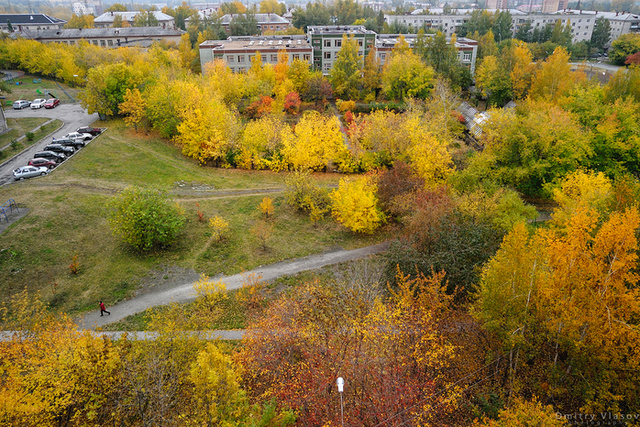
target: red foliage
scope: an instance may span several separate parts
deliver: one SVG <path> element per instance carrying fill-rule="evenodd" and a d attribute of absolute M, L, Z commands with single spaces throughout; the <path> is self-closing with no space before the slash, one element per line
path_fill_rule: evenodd
<path fill-rule="evenodd" d="M 640 65 L 640 52 L 637 52 L 633 54 L 628 56 L 625 61 L 625 64 L 628 65 Z"/>
<path fill-rule="evenodd" d="M 354 120 L 355 119 L 353 114 L 351 111 L 347 111 L 344 115 L 344 120 L 348 125 L 352 125 L 351 124 Z"/>
<path fill-rule="evenodd" d="M 246 108 L 246 114 L 251 118 L 259 118 L 264 115 L 272 112 L 273 105 L 273 98 L 266 96 L 262 96 L 260 99 L 255 101 Z"/>
<path fill-rule="evenodd" d="M 300 95 L 296 92 L 289 92 L 285 97 L 284 107 L 284 111 L 290 114 L 298 114 L 301 104 Z"/>

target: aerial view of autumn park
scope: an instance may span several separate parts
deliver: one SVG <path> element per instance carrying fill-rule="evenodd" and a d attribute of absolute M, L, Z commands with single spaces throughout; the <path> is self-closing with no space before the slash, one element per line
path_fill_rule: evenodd
<path fill-rule="evenodd" d="M 0 427 L 184 426 L 189 427 L 468 427 L 640 426 L 640 2 L 636 0 L 244 0 L 105 3 L 101 0 L 0 0 Z"/>

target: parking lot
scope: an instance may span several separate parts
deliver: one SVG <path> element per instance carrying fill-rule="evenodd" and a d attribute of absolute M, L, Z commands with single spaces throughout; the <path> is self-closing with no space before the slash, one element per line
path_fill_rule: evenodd
<path fill-rule="evenodd" d="M 44 147 L 52 142 L 52 138 L 60 139 L 65 135 L 75 131 L 81 127 L 89 126 L 95 121 L 99 119 L 97 114 L 90 115 L 77 103 L 72 104 L 64 104 L 52 109 L 34 109 L 28 108 L 17 110 L 10 108 L 4 110 L 5 116 L 9 118 L 32 117 L 41 117 L 61 120 L 64 123 L 62 127 L 47 137 L 35 144 L 31 146 L 16 156 L 6 161 L 0 165 L 0 185 L 14 182 L 12 173 L 14 169 L 26 165 L 33 158 L 33 154 L 39 151 L 43 151 Z"/>

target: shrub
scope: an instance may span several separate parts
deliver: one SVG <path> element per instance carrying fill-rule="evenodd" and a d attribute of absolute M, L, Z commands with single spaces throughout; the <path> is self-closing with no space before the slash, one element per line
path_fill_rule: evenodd
<path fill-rule="evenodd" d="M 27 140 L 30 142 L 34 140 L 35 138 L 35 134 L 32 132 L 27 132 L 25 135 Z"/>
<path fill-rule="evenodd" d="M 385 222 L 385 215 L 378 206 L 378 201 L 376 195 L 376 185 L 371 176 L 364 176 L 354 180 L 341 179 L 338 189 L 330 193 L 332 213 L 335 219 L 349 229 L 354 232 L 370 234 Z"/>
<path fill-rule="evenodd" d="M 209 281 L 209 278 L 203 274 L 198 282 L 194 286 L 197 295 L 195 303 L 197 307 L 207 312 L 214 317 L 218 317 L 221 313 L 222 308 L 221 304 L 229 298 L 229 297 L 226 291 L 226 285 L 220 281 Z"/>
<path fill-rule="evenodd" d="M 229 230 L 229 222 L 223 218 L 218 216 L 216 216 L 209 219 L 210 227 L 212 231 L 212 237 L 214 241 L 220 241 L 224 239 Z"/>
<path fill-rule="evenodd" d="M 325 210 L 329 204 L 328 191 L 318 186 L 313 180 L 309 171 L 298 171 L 291 175 L 286 181 L 286 189 L 285 196 L 288 204 L 300 211 L 307 213 L 311 212 L 315 209 Z"/>
<path fill-rule="evenodd" d="M 261 202 L 259 206 L 260 211 L 264 214 L 266 218 L 267 218 L 272 215 L 273 215 L 274 211 L 273 200 L 269 197 L 264 197 Z"/>
<path fill-rule="evenodd" d="M 70 274 L 75 275 L 77 275 L 79 273 L 80 269 L 80 264 L 78 260 L 78 255 L 74 255 L 71 263 L 69 266 Z"/>
<path fill-rule="evenodd" d="M 10 145 L 13 150 L 17 150 L 20 144 L 16 139 L 15 139 L 11 141 Z"/>
<path fill-rule="evenodd" d="M 145 190 L 133 187 L 129 187 L 113 198 L 108 205 L 109 211 L 109 222 L 115 234 L 119 234 L 125 242 L 140 251 L 146 251 L 156 247 L 164 247 L 174 242 L 185 224 L 184 212 L 178 204 L 171 202 L 165 194 L 152 190 Z"/>

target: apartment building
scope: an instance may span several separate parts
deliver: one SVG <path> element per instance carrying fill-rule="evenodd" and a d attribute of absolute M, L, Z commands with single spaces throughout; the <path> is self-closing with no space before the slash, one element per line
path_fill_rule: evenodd
<path fill-rule="evenodd" d="M 267 32 L 273 32 L 284 31 L 291 27 L 290 21 L 274 13 L 256 13 L 255 16 L 257 23 L 257 28 L 262 36 Z M 240 15 L 236 14 L 227 14 L 221 17 L 221 24 L 227 34 L 231 34 L 230 27 L 232 21 Z"/>
<path fill-rule="evenodd" d="M 358 54 L 364 58 L 368 54 L 370 50 L 375 48 L 376 34 L 373 30 L 368 30 L 363 26 L 353 25 L 351 26 L 309 26 L 307 30 L 308 41 L 313 49 L 313 64 L 316 69 L 320 70 L 326 75 L 331 70 L 339 52 L 342 47 L 342 40 L 344 35 L 355 38 L 358 45 Z"/>
<path fill-rule="evenodd" d="M 279 55 L 286 55 L 289 64 L 296 59 L 311 63 L 313 51 L 305 36 L 301 35 L 291 36 L 238 36 L 230 37 L 226 40 L 214 40 L 206 41 L 199 45 L 201 68 L 205 70 L 205 65 L 217 59 L 224 60 L 231 70 L 235 72 L 247 71 L 251 66 L 254 55 L 260 55 L 262 63 L 277 64 L 279 59 Z"/>
<path fill-rule="evenodd" d="M 130 26 L 134 25 L 136 16 L 142 12 L 136 11 L 128 11 L 126 12 L 107 12 L 95 18 L 94 22 L 95 28 L 104 28 L 113 27 L 114 20 L 116 16 L 120 16 L 123 22 L 127 22 Z M 175 29 L 175 18 L 159 11 L 152 11 L 153 14 L 158 23 L 157 26 L 161 28 L 170 29 Z"/>

